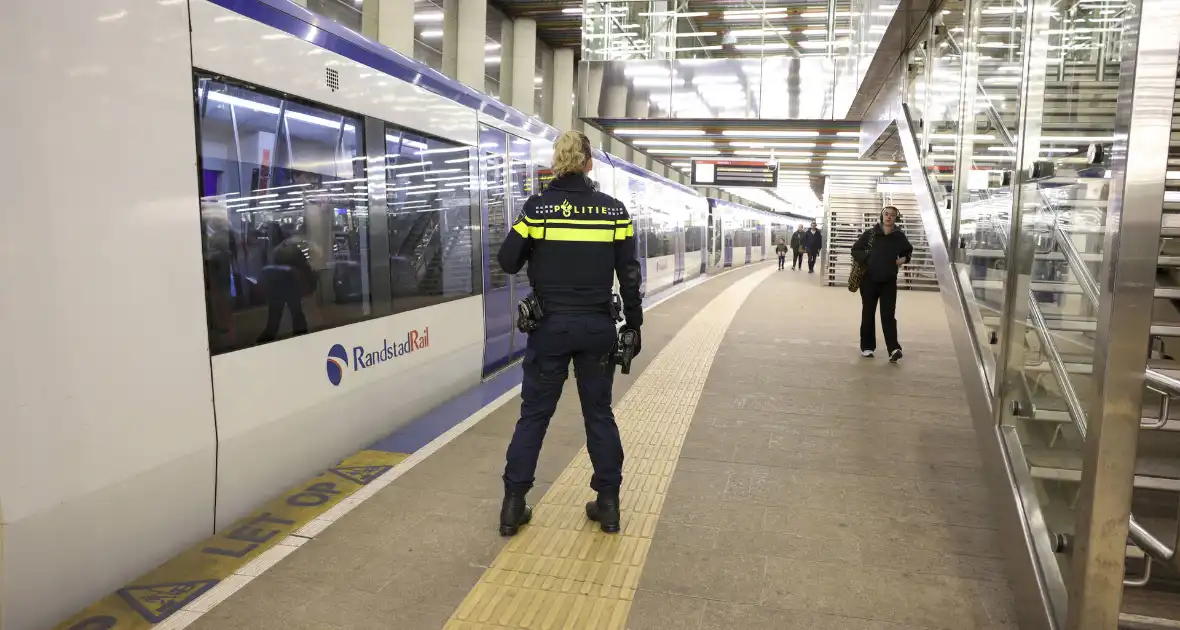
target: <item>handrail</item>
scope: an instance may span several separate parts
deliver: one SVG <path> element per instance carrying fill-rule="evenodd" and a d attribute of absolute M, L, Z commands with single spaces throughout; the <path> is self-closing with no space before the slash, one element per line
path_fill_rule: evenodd
<path fill-rule="evenodd" d="M 1088 430 L 1087 416 L 1078 397 L 1037 303 L 1034 292 L 1029 292 L 1029 312 L 1033 320 L 1034 326 L 1045 347 L 1050 366 L 1061 387 L 1068 413 L 1080 436 L 1084 440 Z M 1128 536 L 1132 542 L 1155 560 L 1164 564 L 1173 570 L 1180 570 L 1180 559 L 1177 555 L 1177 549 L 1180 549 L 1180 528 L 1178 528 L 1175 544 L 1170 548 L 1143 527 L 1132 514 L 1128 514 L 1129 522 Z M 1180 387 L 1180 381 L 1160 374 L 1156 374 L 1149 370 L 1148 380 L 1161 387 Z"/>
<path fill-rule="evenodd" d="M 1143 527 L 1135 518 L 1132 513 L 1129 517 L 1129 525 L 1128 536 L 1133 543 L 1155 560 L 1164 564 L 1173 570 L 1180 569 L 1180 564 L 1177 560 L 1176 550 L 1180 547 L 1180 532 L 1178 532 L 1176 543 L 1170 548 Z"/>
<path fill-rule="evenodd" d="M 977 80 L 976 85 L 977 92 L 982 95 L 987 102 L 987 104 L 984 110 L 992 124 L 996 129 L 1002 142 L 1007 146 L 1012 148 L 1016 148 L 1016 142 L 1007 128 L 1004 123 L 1000 113 L 993 103 L 982 83 Z M 960 59 L 964 59 L 962 48 L 949 32 L 944 35 L 952 53 L 959 55 Z"/>
<path fill-rule="evenodd" d="M 1067 260 L 1070 268 L 1074 272 L 1080 286 L 1093 307 L 1097 308 L 1099 301 L 1099 290 L 1097 284 L 1069 237 L 1058 222 L 1054 229 L 1054 239 Z"/>
<path fill-rule="evenodd" d="M 1180 380 L 1150 369 L 1146 373 L 1146 381 L 1149 388 L 1175 392 L 1180 391 Z"/>
<path fill-rule="evenodd" d="M 1068 236 L 1059 223 L 1054 230 L 1055 240 L 1059 248 L 1065 256 L 1078 282 L 1093 308 L 1098 308 L 1100 296 L 1098 287 L 1095 280 Z M 1166 397 L 1180 397 L 1180 380 L 1168 376 L 1150 368 L 1145 368 L 1145 380 L 1148 387 Z M 1166 417 L 1160 417 L 1158 425 L 1149 425 L 1144 428 L 1161 428 L 1166 421 Z"/>
<path fill-rule="evenodd" d="M 1063 360 L 1048 328 L 1035 297 L 1035 293 L 1030 290 L 1028 295 L 1029 305 L 1029 313 L 1033 321 L 1034 327 L 1045 348 L 1050 367 L 1060 384 L 1069 415 L 1077 429 L 1080 436 L 1084 439 L 1088 429 L 1087 416 L 1074 388 Z"/>

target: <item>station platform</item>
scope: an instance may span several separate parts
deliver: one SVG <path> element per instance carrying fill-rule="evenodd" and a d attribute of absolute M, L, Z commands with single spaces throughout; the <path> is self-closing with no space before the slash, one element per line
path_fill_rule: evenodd
<path fill-rule="evenodd" d="M 511 540 L 497 533 L 504 453 L 518 414 L 519 398 L 512 398 L 311 538 L 289 537 L 283 559 L 254 569 L 224 601 L 202 601 L 174 620 L 193 629 L 462 629 L 491 628 L 870 630 L 930 628 L 959 630 L 1017 628 L 949 330 L 937 293 L 904 291 L 898 298 L 899 327 L 906 357 L 899 365 L 858 356 L 859 299 L 842 288 L 819 287 L 818 275 L 775 269 L 773 262 L 727 272 L 671 298 L 646 314 L 644 348 L 630 376 L 616 377 L 615 408 L 626 451 L 622 534 L 606 536 L 584 518 L 590 468 L 572 373 L 545 442 L 533 492 L 534 520 Z"/>

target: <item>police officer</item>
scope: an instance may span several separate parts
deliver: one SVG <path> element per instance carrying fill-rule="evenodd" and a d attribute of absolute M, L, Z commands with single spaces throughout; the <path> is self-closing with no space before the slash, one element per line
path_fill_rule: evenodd
<path fill-rule="evenodd" d="M 587 176 L 592 167 L 590 140 L 581 132 L 567 131 L 555 141 L 552 171 L 555 177 L 544 191 L 529 198 L 498 252 L 498 263 L 507 274 L 517 274 L 528 262 L 528 277 L 544 314 L 537 328 L 529 334 L 523 368 L 521 415 L 507 451 L 504 475 L 505 492 L 500 519 L 500 534 L 511 537 L 532 518 L 525 497 L 531 488 L 542 443 L 562 391 L 572 360 L 585 424 L 587 447 L 594 471 L 590 484 L 598 499 L 587 504 L 587 513 L 607 534 L 620 531 L 619 490 L 622 482 L 623 448 L 611 407 L 614 366 L 611 358 L 618 338 L 611 309 L 613 280 L 617 273 L 623 302 L 624 328 L 635 331 L 635 354 L 640 353 L 639 332 L 643 318 L 640 293 L 641 276 L 632 222 L 623 203 L 597 190 Z"/>

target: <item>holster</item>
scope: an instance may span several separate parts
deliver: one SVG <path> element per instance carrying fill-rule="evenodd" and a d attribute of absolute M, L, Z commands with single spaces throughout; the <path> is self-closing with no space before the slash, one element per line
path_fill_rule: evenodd
<path fill-rule="evenodd" d="M 612 293 L 612 296 L 608 306 L 610 314 L 613 320 L 617 322 L 623 321 L 623 311 L 621 298 L 618 294 Z"/>

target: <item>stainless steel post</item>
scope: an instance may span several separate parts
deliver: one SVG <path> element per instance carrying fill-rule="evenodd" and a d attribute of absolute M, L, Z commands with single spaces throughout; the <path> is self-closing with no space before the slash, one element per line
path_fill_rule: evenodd
<path fill-rule="evenodd" d="M 1093 396 L 1088 430 L 1083 449 L 1083 467 L 1076 517 L 1077 529 L 1072 564 L 1074 571 L 1067 624 L 1068 630 L 1107 630 L 1117 627 L 1123 589 L 1123 571 L 1139 431 L 1148 337 L 1151 326 L 1155 279 L 1180 43 L 1180 4 L 1172 0 L 1138 0 L 1129 3 L 1123 28 L 1120 77 L 1103 260 L 1099 277 L 1100 300 L 1093 369 Z"/>
<path fill-rule="evenodd" d="M 970 200 L 970 177 L 973 161 L 976 120 L 975 100 L 977 92 L 979 56 L 978 51 L 979 31 L 982 14 L 983 3 L 977 1 L 967 3 L 964 45 L 960 47 L 961 75 L 960 94 L 956 132 L 954 172 L 955 184 L 953 188 L 951 212 L 952 216 L 947 247 L 952 261 L 962 264 L 967 262 L 960 247 L 961 235 L 960 228 L 962 204 Z M 955 36 L 948 31 L 945 36 L 953 42 Z"/>

